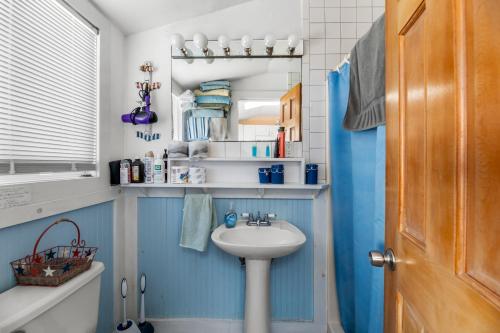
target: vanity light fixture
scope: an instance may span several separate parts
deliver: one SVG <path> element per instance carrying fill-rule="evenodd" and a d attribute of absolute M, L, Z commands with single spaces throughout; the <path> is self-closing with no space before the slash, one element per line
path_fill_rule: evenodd
<path fill-rule="evenodd" d="M 189 55 L 188 54 L 186 47 L 185 49 L 185 40 L 184 38 L 181 34 L 175 33 L 171 35 L 171 45 L 175 48 L 181 51 L 185 57 Z"/>
<path fill-rule="evenodd" d="M 196 47 L 202 50 L 203 54 L 206 56 L 208 56 L 209 52 L 208 45 L 208 38 L 202 33 L 195 33 L 193 36 L 193 41 Z"/>
<path fill-rule="evenodd" d="M 264 43 L 266 47 L 266 52 L 268 56 L 272 56 L 274 47 L 276 43 L 276 39 L 274 35 L 270 34 L 268 34 L 265 36 Z"/>
<path fill-rule="evenodd" d="M 288 36 L 288 49 L 289 55 L 293 55 L 298 44 L 299 44 L 299 40 L 296 35 L 292 34 Z"/>
<path fill-rule="evenodd" d="M 229 38 L 225 35 L 221 35 L 218 39 L 218 45 L 223 49 L 225 56 L 230 56 L 230 48 L 229 46 L 230 42 Z"/>
<path fill-rule="evenodd" d="M 248 35 L 244 35 L 241 39 L 241 45 L 243 46 L 245 53 L 246 56 L 251 56 L 251 48 L 253 41 L 252 37 Z"/>

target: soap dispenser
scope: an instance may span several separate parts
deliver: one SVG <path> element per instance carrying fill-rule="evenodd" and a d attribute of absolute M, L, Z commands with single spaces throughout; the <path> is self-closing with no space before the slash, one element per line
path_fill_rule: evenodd
<path fill-rule="evenodd" d="M 237 214 L 233 208 L 233 202 L 230 202 L 230 209 L 226 212 L 224 217 L 224 221 L 226 228 L 232 228 L 236 225 L 237 219 Z"/>

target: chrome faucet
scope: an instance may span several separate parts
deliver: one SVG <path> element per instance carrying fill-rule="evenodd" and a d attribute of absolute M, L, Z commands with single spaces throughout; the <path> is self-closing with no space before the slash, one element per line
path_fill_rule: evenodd
<path fill-rule="evenodd" d="M 264 217 L 261 217 L 260 212 L 259 210 L 256 217 L 254 219 L 254 215 L 251 213 L 242 213 L 241 215 L 243 219 L 247 219 L 246 224 L 249 226 L 271 226 L 272 223 L 271 220 L 276 218 L 276 214 L 270 213 L 264 214 Z"/>

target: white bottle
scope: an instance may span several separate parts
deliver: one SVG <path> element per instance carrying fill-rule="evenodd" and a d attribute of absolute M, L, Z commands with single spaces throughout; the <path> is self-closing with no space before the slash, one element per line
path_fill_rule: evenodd
<path fill-rule="evenodd" d="M 120 164 L 120 184 L 122 185 L 126 185 L 130 183 L 131 181 L 131 174 L 130 163 L 126 160 L 122 160 Z"/>
<path fill-rule="evenodd" d="M 154 164 L 154 182 L 155 184 L 164 183 L 165 181 L 165 163 L 162 157 L 162 156 L 161 152 L 158 152 L 155 157 Z"/>
<path fill-rule="evenodd" d="M 154 156 L 153 152 L 149 151 L 145 155 L 143 162 L 144 162 L 144 181 L 146 184 L 150 184 L 154 183 Z"/>

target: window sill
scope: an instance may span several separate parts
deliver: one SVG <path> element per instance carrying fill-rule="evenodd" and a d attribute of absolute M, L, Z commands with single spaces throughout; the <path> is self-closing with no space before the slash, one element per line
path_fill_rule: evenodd
<path fill-rule="evenodd" d="M 82 177 L 82 172 L 66 172 L 54 173 L 32 174 L 27 174 L 5 175 L 0 176 L 0 186 L 19 185 L 38 183 L 45 183 L 49 182 L 71 180 L 90 179 L 94 179 L 98 177 L 97 172 L 89 172 L 90 176 L 88 177 Z"/>

